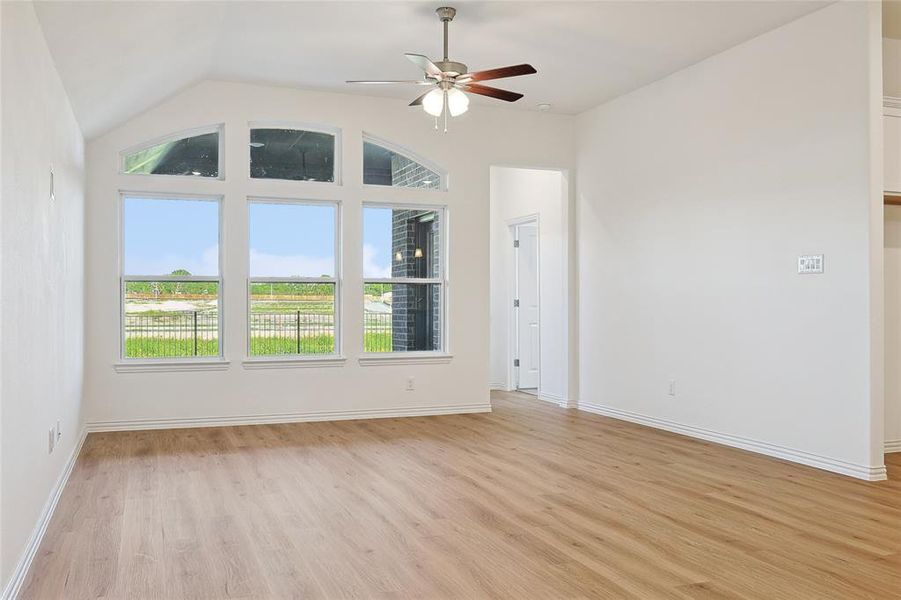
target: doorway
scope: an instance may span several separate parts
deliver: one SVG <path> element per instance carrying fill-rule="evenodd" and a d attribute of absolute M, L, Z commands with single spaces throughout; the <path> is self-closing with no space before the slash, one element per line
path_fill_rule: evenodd
<path fill-rule="evenodd" d="M 570 197 L 566 171 L 561 170 L 492 165 L 490 172 L 490 198 L 489 217 L 490 239 L 490 322 L 489 385 L 491 389 L 508 391 L 519 390 L 536 394 L 538 399 L 564 406 L 569 406 L 570 382 L 574 376 L 570 363 L 571 308 L 570 279 L 573 270 L 569 231 Z"/>
<path fill-rule="evenodd" d="M 514 387 L 520 391 L 537 395 L 540 385 L 540 332 L 539 237 L 537 217 L 511 225 L 514 246 L 513 277 L 514 282 L 512 316 L 514 339 L 513 347 Z"/>

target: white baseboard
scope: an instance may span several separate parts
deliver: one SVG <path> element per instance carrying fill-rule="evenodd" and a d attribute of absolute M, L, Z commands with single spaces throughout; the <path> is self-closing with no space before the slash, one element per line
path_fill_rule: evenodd
<path fill-rule="evenodd" d="M 89 432 L 98 432 L 208 427 L 324 421 L 447 415 L 491 412 L 490 403 L 478 404 L 387 408 L 351 410 L 342 410 L 293 413 L 186 418 L 178 419 L 144 419 L 88 422 L 86 426 Z"/>
<path fill-rule="evenodd" d="M 489 383 L 489 390 L 496 391 L 507 391 L 507 388 L 505 383 L 501 382 L 492 382 L 494 383 Z"/>
<path fill-rule="evenodd" d="M 894 440 L 885 440 L 885 448 L 884 453 L 890 453 L 901 452 L 901 439 Z"/>
<path fill-rule="evenodd" d="M 664 430 L 683 435 L 742 449 L 868 481 L 881 481 L 887 478 L 885 465 L 875 466 L 861 465 L 810 453 L 765 442 L 690 426 L 667 420 L 643 415 L 606 406 L 580 402 L 578 408 L 585 411 Z"/>
<path fill-rule="evenodd" d="M 555 394 L 549 392 L 543 391 L 539 389 L 538 396 L 539 399 L 545 401 L 553 403 L 559 406 L 565 408 L 569 408 L 570 404 L 566 398 L 561 395 Z"/>
<path fill-rule="evenodd" d="M 62 492 L 65 487 L 87 435 L 87 430 L 85 426 L 80 431 L 78 439 L 62 471 L 53 488 L 23 553 L 10 579 L 0 595 L 1 600 L 13 600 L 18 595 L 31 567 L 33 561 L 56 507 Z"/>

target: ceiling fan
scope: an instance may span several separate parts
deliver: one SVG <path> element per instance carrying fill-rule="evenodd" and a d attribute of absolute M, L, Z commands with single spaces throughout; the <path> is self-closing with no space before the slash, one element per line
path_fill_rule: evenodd
<path fill-rule="evenodd" d="M 448 27 L 458 11 L 451 7 L 441 7 L 435 11 L 443 25 L 443 60 L 434 62 L 424 55 L 409 53 L 404 54 L 408 59 L 424 71 L 423 80 L 369 81 L 346 81 L 355 84 L 407 84 L 432 86 L 434 88 L 422 94 L 411 102 L 410 106 L 422 106 L 426 113 L 436 117 L 436 129 L 438 116 L 444 115 L 444 130 L 447 131 L 447 116 L 459 116 L 468 110 L 469 98 L 465 92 L 481 95 L 509 102 L 514 102 L 522 98 L 523 94 L 483 85 L 477 82 L 538 73 L 529 63 L 469 73 L 466 64 L 449 60 L 448 55 Z"/>

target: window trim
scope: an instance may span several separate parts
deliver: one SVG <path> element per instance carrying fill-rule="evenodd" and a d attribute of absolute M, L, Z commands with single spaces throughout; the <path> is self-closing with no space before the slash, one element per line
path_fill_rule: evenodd
<path fill-rule="evenodd" d="M 334 200 L 260 196 L 254 195 L 246 197 L 247 241 L 245 256 L 247 266 L 245 323 L 246 335 L 245 356 L 242 362 L 245 368 L 267 368 L 291 366 L 334 366 L 343 364 L 345 360 L 343 352 L 343 319 L 342 232 L 342 200 Z M 250 271 L 250 209 L 253 204 L 278 204 L 308 206 L 331 206 L 335 208 L 334 237 L 334 275 L 328 278 L 320 277 L 253 277 Z M 313 354 L 309 355 L 297 354 L 252 356 L 251 351 L 251 284 L 267 282 L 278 283 L 332 283 L 335 287 L 334 299 L 335 335 L 334 352 L 326 354 Z M 330 183 L 328 182 L 307 182 L 311 183 Z"/>
<path fill-rule="evenodd" d="M 342 128 L 328 124 L 277 120 L 265 120 L 263 121 L 248 121 L 246 154 L 247 176 L 250 181 L 274 181 L 289 182 L 293 184 L 335 186 L 341 187 L 343 183 L 343 173 Z M 253 129 L 279 129 L 329 134 L 334 137 L 333 163 L 334 167 L 334 181 L 314 181 L 271 178 L 255 178 L 251 176 L 251 149 L 250 145 L 251 133 Z"/>
<path fill-rule="evenodd" d="M 225 140 L 225 123 L 217 123 L 217 124 L 202 126 L 178 131 L 130 146 L 120 151 L 118 157 L 118 174 L 133 177 L 161 177 L 195 181 L 199 179 L 204 180 L 221 181 L 225 180 L 225 151 L 226 147 Z M 170 175 L 147 173 L 127 173 L 124 168 L 126 156 L 169 141 L 176 141 L 212 133 L 218 133 L 218 177 L 203 177 L 191 175 Z"/>
<path fill-rule="evenodd" d="M 361 145 L 361 185 L 366 189 L 400 189 L 431 193 L 448 191 L 449 183 L 449 176 L 448 171 L 435 162 L 422 156 L 403 146 L 363 131 Z M 439 186 L 437 190 L 428 188 L 372 184 L 363 183 L 365 176 L 365 154 L 363 150 L 365 142 L 379 146 L 420 164 L 439 175 Z"/>
<path fill-rule="evenodd" d="M 360 264 L 363 265 L 363 250 L 365 234 L 364 215 L 366 208 L 437 211 L 441 213 L 439 224 L 440 245 L 439 264 L 439 278 L 379 278 L 375 277 L 369 278 L 360 270 L 364 294 L 367 283 L 384 284 L 433 284 L 439 286 L 440 310 L 440 333 L 441 347 L 435 350 L 415 351 L 365 352 L 365 323 L 360 341 L 360 351 L 359 364 L 364 365 L 401 364 L 414 364 L 432 362 L 449 362 L 452 357 L 449 333 L 449 291 L 450 287 L 449 272 L 449 207 L 445 204 L 411 203 L 388 201 L 365 200 L 361 206 Z"/>
<path fill-rule="evenodd" d="M 226 245 L 224 221 L 224 196 L 220 194 L 205 194 L 119 190 L 118 215 L 119 332 L 119 357 L 114 367 L 118 372 L 143 371 L 200 370 L 201 365 L 213 370 L 229 367 L 225 357 L 225 249 Z M 218 211 L 218 276 L 159 276 L 125 275 L 124 204 L 126 198 L 157 200 L 180 200 L 216 202 Z M 125 313 L 126 285 L 127 281 L 181 281 L 218 282 L 217 315 L 218 337 L 218 355 L 209 357 L 172 357 L 156 358 L 126 357 L 125 328 Z M 192 369 L 188 364 L 197 368 Z"/>
<path fill-rule="evenodd" d="M 359 356 L 358 361 L 361 366 L 372 366 L 406 364 L 446 364 L 451 362 L 453 355 L 442 351 L 413 351 L 409 352 L 392 352 L 364 353 Z"/>

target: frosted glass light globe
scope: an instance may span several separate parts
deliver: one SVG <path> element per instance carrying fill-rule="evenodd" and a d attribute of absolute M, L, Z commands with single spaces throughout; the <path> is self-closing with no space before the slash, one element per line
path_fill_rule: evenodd
<path fill-rule="evenodd" d="M 448 103 L 448 108 L 451 116 L 455 117 L 464 113 L 468 110 L 470 100 L 466 94 L 460 90 L 455 88 L 450 88 L 447 93 Z"/>
<path fill-rule="evenodd" d="M 431 91 L 423 98 L 422 105 L 425 112 L 433 116 L 437 117 L 442 114 L 444 106 L 444 101 L 443 90 L 436 88 Z"/>

